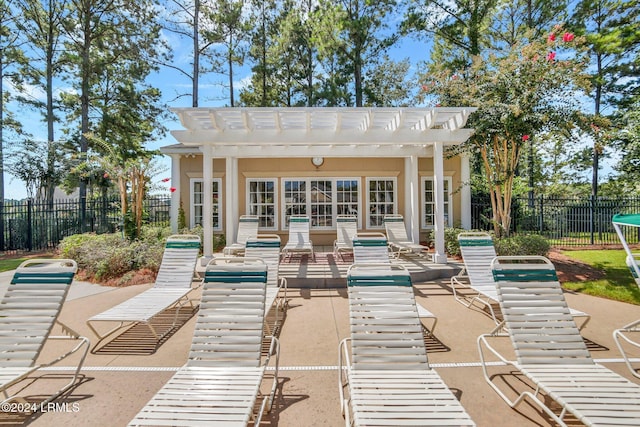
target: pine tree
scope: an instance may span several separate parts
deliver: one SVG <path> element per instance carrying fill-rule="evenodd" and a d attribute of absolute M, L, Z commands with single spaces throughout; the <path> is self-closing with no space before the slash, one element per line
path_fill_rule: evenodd
<path fill-rule="evenodd" d="M 589 95 L 593 103 L 592 118 L 585 121 L 583 131 L 593 139 L 592 188 L 592 195 L 597 198 L 598 192 L 600 161 L 611 133 L 608 128 L 610 121 L 606 119 L 615 118 L 618 109 L 625 110 L 638 95 L 640 72 L 637 66 L 637 62 L 640 49 L 640 3 L 636 0 L 583 0 L 577 4 L 570 21 L 575 32 L 585 36 L 590 49 L 591 62 L 592 88 Z"/>

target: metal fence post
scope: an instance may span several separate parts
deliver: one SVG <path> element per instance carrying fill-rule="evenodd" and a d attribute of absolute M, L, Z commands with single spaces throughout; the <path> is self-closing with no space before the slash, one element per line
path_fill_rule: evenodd
<path fill-rule="evenodd" d="M 596 215 L 595 208 L 595 202 L 596 204 L 595 196 L 592 194 L 590 197 L 590 244 L 593 245 L 595 241 L 595 219 Z"/>
<path fill-rule="evenodd" d="M 32 221 L 32 200 L 28 198 L 27 203 L 27 240 L 26 244 L 27 248 L 26 247 L 27 251 L 31 252 L 33 248 L 32 235 L 33 226 Z"/>
<path fill-rule="evenodd" d="M 0 200 L 0 251 L 4 252 L 5 250 L 5 220 L 4 216 L 5 209 L 4 200 Z"/>
<path fill-rule="evenodd" d="M 544 229 L 544 203 L 543 198 L 544 198 L 543 194 L 540 194 L 540 200 L 539 227 L 539 232 L 542 236 L 543 235 Z"/>

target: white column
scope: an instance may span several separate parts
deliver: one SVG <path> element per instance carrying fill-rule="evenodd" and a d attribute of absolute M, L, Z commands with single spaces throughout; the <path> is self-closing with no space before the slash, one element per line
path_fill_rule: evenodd
<path fill-rule="evenodd" d="M 236 241 L 239 215 L 239 203 L 238 196 L 239 192 L 238 185 L 238 159 L 234 157 L 228 157 L 225 161 L 225 178 L 226 182 L 225 189 L 226 194 L 224 198 L 225 202 L 225 236 L 227 244 L 231 244 Z"/>
<path fill-rule="evenodd" d="M 434 225 L 435 243 L 435 252 L 433 255 L 433 263 L 446 264 L 447 260 L 445 249 L 444 229 L 445 225 L 444 220 L 444 193 L 443 152 L 444 148 L 442 142 L 436 142 L 433 146 L 434 180 L 435 221 Z"/>
<path fill-rule="evenodd" d="M 420 240 L 419 232 L 420 230 L 420 214 L 419 191 L 418 160 L 418 156 L 415 155 L 405 158 L 405 214 L 404 216 L 408 234 L 417 244 Z"/>
<path fill-rule="evenodd" d="M 203 147 L 201 147 L 203 154 L 203 256 L 206 258 L 211 258 L 213 254 L 213 201 L 212 192 L 213 170 L 213 147 L 210 145 L 205 143 Z"/>
<path fill-rule="evenodd" d="M 470 230 L 471 228 L 471 187 L 470 160 L 469 153 L 463 153 L 460 155 L 461 175 L 461 188 L 460 192 L 461 202 L 461 225 L 463 229 Z"/>
<path fill-rule="evenodd" d="M 175 188 L 175 191 L 171 193 L 170 218 L 170 224 L 172 233 L 178 233 L 178 221 L 181 193 L 180 166 L 180 160 L 181 156 L 178 154 L 171 154 L 171 187 Z"/>

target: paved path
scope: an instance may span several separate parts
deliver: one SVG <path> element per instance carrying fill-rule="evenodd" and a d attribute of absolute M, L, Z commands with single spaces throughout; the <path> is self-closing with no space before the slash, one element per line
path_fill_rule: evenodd
<path fill-rule="evenodd" d="M 310 426 L 344 426 L 340 410 L 337 385 L 338 342 L 348 335 L 348 301 L 345 289 L 299 289 L 289 289 L 290 306 L 281 331 L 281 371 L 274 409 L 265 419 L 261 426 L 305 427 Z M 151 355 L 130 354 L 125 351 L 118 354 L 90 354 L 85 362 L 84 381 L 67 397 L 57 401 L 64 404 L 29 419 L 30 425 L 36 427 L 65 426 L 116 427 L 125 425 L 186 360 L 196 318 L 191 318 Z M 434 337 L 426 339 L 430 362 L 479 426 L 552 426 L 550 422 L 535 408 L 524 404 L 518 412 L 510 409 L 485 382 L 482 376 L 476 344 L 477 336 L 492 329 L 493 321 L 482 311 L 466 308 L 455 301 L 444 280 L 416 283 L 417 300 L 440 318 Z M 592 357 L 640 385 L 640 380 L 633 378 L 621 362 L 611 335 L 613 329 L 640 317 L 640 306 L 631 305 L 568 292 L 566 296 L 571 306 L 592 314 L 592 320 L 582 334 L 591 343 Z M 145 290 L 149 285 L 134 286 L 125 288 L 107 288 L 75 281 L 72 287 L 73 295 L 64 305 L 60 319 L 79 332 L 95 340 L 85 323 L 87 318 Z M 37 396 L 52 390 L 56 383 L 50 374 L 68 372 L 68 363 L 58 370 L 39 370 L 40 377 L 21 392 L 27 396 Z M 42 360 L 58 351 L 57 343 L 51 343 L 42 354 Z M 503 380 L 516 387 L 523 386 L 514 376 L 506 375 Z M 509 349 L 509 344 L 505 341 L 498 348 Z M 1 273 L 0 284 L 9 280 Z"/>

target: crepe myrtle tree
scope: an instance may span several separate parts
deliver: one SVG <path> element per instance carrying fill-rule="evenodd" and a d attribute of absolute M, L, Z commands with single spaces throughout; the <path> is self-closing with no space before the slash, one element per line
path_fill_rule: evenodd
<path fill-rule="evenodd" d="M 422 87 L 423 95 L 441 106 L 461 105 L 479 108 L 469 119 L 469 126 L 475 129 L 475 133 L 461 149 L 479 152 L 485 174 L 491 201 L 494 230 L 497 236 L 508 236 L 511 224 L 511 204 L 515 177 L 521 153 L 528 144 L 537 139 L 541 141 L 544 134 L 552 132 L 567 131 L 573 127 L 579 114 L 579 95 L 588 84 L 585 72 L 587 63 L 582 45 L 584 41 L 557 25 L 543 40 L 526 39 L 521 42 L 485 56 L 475 56 L 468 68 L 454 71 L 438 64 L 432 64 L 429 68 L 429 77 Z"/>

